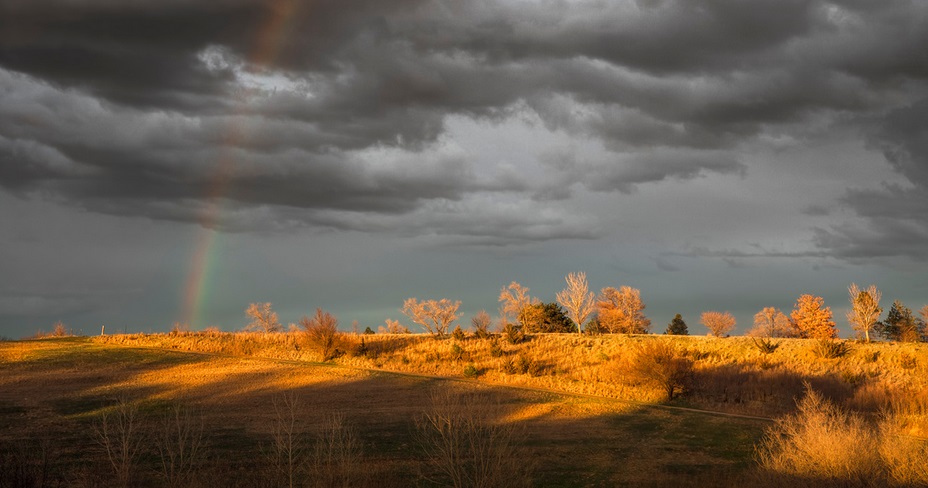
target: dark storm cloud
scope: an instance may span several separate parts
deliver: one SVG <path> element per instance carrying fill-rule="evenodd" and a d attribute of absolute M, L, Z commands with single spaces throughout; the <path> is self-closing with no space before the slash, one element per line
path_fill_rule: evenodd
<path fill-rule="evenodd" d="M 520 207 L 504 219 L 502 211 L 474 202 L 493 195 L 544 203 L 570 198 L 573 188 L 631 193 L 638 185 L 715 173 L 746 173 L 743 149 L 765 137 L 775 138 L 808 118 L 857 120 L 902 174 L 919 186 L 925 185 L 925 143 L 912 95 L 925 92 L 926 5 L 913 2 L 736 1 L 542 2 L 341 1 L 255 0 L 132 2 L 102 0 L 85 2 L 9 1 L 0 6 L 0 185 L 14 192 L 68 201 L 96 211 L 197 222 L 213 194 L 220 193 L 226 213 L 217 225 L 232 229 L 302 225 L 497 239 L 502 243 L 598 236 L 594 218 L 579 225 L 562 211 L 539 216 Z M 549 129 L 600 144 L 607 155 L 595 160 L 567 154 L 568 170 L 554 170 L 548 179 L 487 178 L 467 155 L 447 146 L 446 116 L 458 115 L 492 124 L 529 110 Z M 837 228 L 818 233 L 818 245 L 836 249 L 851 236 Z M 867 219 L 860 195 L 851 194 L 846 202 Z M 917 228 L 926 218 L 912 216 Z"/>

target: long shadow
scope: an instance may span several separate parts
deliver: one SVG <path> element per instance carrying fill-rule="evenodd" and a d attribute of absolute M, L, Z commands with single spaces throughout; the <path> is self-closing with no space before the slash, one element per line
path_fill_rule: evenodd
<path fill-rule="evenodd" d="M 313 444 L 333 413 L 341 414 L 360 440 L 363 451 L 358 465 L 364 476 L 353 486 L 443 486 L 441 474 L 426 458 L 416 423 L 434 409 L 435 393 L 450 390 L 458 393 L 476 391 L 492 399 L 486 414 L 477 416 L 487 423 L 516 426 L 517 448 L 509 454 L 528 469 L 532 486 L 736 486 L 753 477 L 753 445 L 760 440 L 767 422 L 637 407 L 615 402 L 552 394 L 322 366 L 252 360 L 216 359 L 202 356 L 134 350 L 112 353 L 90 350 L 74 352 L 68 361 L 24 362 L 15 380 L 5 383 L 0 396 L 0 419 L 13 415 L 19 424 L 16 429 L 0 430 L 0 442 L 12 443 L 30 437 L 60 439 L 61 470 L 74 470 L 81 466 L 95 466 L 97 479 L 106 479 L 105 458 L 86 432 L 96 413 L 120 393 L 146 406 L 153 435 L 157 433 L 154 421 L 166 403 L 178 401 L 193 406 L 201 415 L 211 455 L 201 466 L 201 486 L 272 486 L 267 470 L 285 398 L 295 399 L 294 418 L 306 457 L 312 455 Z M 158 458 L 150 445 L 140 464 L 136 486 L 164 486 L 157 476 Z M 797 381 L 713 371 L 707 378 L 720 383 L 726 378 L 761 389 L 778 387 L 775 381 Z M 36 388 L 35 382 L 57 377 L 61 383 L 54 388 Z M 178 388 L 173 378 L 194 373 L 190 383 Z M 725 395 L 730 393 L 706 389 L 704 394 Z M 23 391 L 33 397 L 24 401 Z M 438 480 L 429 485 L 423 478 Z"/>

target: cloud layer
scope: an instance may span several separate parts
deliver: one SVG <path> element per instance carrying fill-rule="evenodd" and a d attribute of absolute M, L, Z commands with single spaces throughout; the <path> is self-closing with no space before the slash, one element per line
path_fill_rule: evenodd
<path fill-rule="evenodd" d="M 850 191 L 837 204 L 853 212 L 847 219 L 820 226 L 809 238 L 818 250 L 849 259 L 882 256 L 928 257 L 928 157 L 928 59 L 928 6 L 918 1 L 658 1 L 619 2 L 565 1 L 348 1 L 248 0 L 135 2 L 7 1 L 0 13 L 0 186 L 20 196 L 60 201 L 98 212 L 204 224 L 232 231 L 277 230 L 311 227 L 435 236 L 482 245 L 504 245 L 558 239 L 594 239 L 604 234 L 597 213 L 579 216 L 576 200 L 587 194 L 634 194 L 642 185 L 720 175 L 751 177 L 755 150 L 802 144 L 838 127 L 855 131 L 888 160 L 906 186 L 883 186 L 844 174 Z M 520 119 L 567 140 L 516 162 L 474 156 L 449 121 L 456 117 L 492 129 Z"/>

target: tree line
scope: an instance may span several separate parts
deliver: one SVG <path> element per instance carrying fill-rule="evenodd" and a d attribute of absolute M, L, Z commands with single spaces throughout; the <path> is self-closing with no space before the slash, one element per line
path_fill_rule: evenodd
<path fill-rule="evenodd" d="M 603 287 L 597 295 L 590 291 L 585 272 L 568 273 L 565 278 L 566 286 L 556 294 L 556 302 L 545 302 L 531 295 L 528 288 L 515 281 L 500 289 L 498 329 L 508 333 L 651 334 L 651 320 L 644 313 L 646 306 L 638 289 L 629 286 Z M 882 294 L 874 284 L 864 289 L 853 283 L 848 288 L 850 307 L 846 317 L 859 338 L 869 342 L 874 336 L 893 341 L 915 342 L 928 340 L 928 305 L 921 308 L 918 316 L 898 299 L 894 301 L 884 320 L 880 320 L 883 310 L 880 304 Z M 765 307 L 753 316 L 753 326 L 746 335 L 756 337 L 831 339 L 838 337 L 837 327 L 830 307 L 825 305 L 822 297 L 804 293 L 797 300 L 789 315 L 774 307 Z M 413 297 L 405 300 L 400 311 L 425 331 L 438 337 L 448 336 L 451 326 L 460 318 L 459 309 L 462 303 L 445 298 L 421 300 Z M 245 329 L 269 332 L 284 330 L 269 303 L 252 303 L 245 314 L 253 320 Z M 701 313 L 699 321 L 715 337 L 726 337 L 736 328 L 736 320 L 730 312 L 706 311 Z M 299 327 L 291 323 L 291 329 L 313 330 L 322 321 L 328 329 L 335 329 L 336 319 L 319 308 L 315 317 L 301 319 Z M 492 319 L 487 311 L 480 311 L 472 319 L 473 332 L 479 336 L 488 335 Z M 664 331 L 666 335 L 689 335 L 689 329 L 681 314 L 676 314 Z M 381 331 L 389 333 L 410 332 L 396 320 L 388 319 Z M 365 332 L 374 333 L 369 327 Z"/>

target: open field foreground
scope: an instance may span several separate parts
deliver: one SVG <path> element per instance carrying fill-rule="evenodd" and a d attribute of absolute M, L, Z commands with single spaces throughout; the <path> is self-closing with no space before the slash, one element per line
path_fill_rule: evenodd
<path fill-rule="evenodd" d="M 842 358 L 822 359 L 800 354 L 809 343 L 783 340 L 773 353 L 754 353 L 744 340 L 673 339 L 678 357 L 689 358 L 692 368 L 669 402 L 662 384 L 637 373 L 634 364 L 647 348 L 637 343 L 668 340 L 662 337 L 594 337 L 538 336 L 516 345 L 496 339 L 436 340 L 422 336 L 368 336 L 344 338 L 342 355 L 324 364 L 298 334 L 189 334 L 52 339 L 0 343 L 0 486 L 739 486 L 745 484 L 779 486 L 918 486 L 926 481 L 925 409 L 919 410 L 925 386 L 926 351 L 921 345 L 853 344 Z M 857 458 L 859 467 L 808 469 L 790 460 L 786 449 L 766 449 L 765 430 L 783 424 L 744 416 L 721 415 L 656 406 L 711 408 L 766 417 L 794 411 L 805 379 L 824 397 L 814 397 L 865 413 L 867 417 L 845 416 L 809 402 L 801 403 L 800 412 L 858 436 L 837 440 L 825 432 L 818 450 L 840 451 L 843 444 L 870 446 L 872 453 Z M 728 397 L 704 375 L 717 369 L 726 373 L 713 381 L 730 381 Z M 787 376 L 767 383 L 754 370 Z M 371 369 L 396 369 L 406 375 Z"/>

